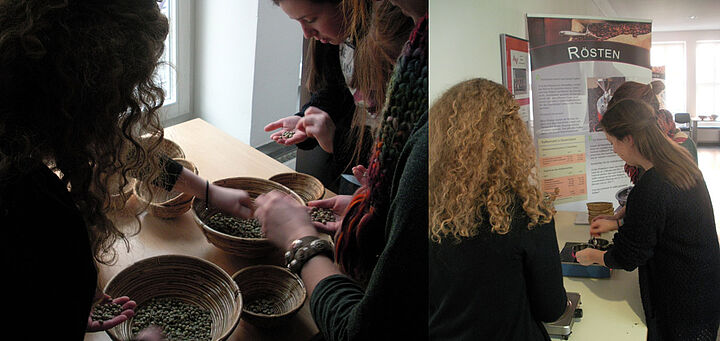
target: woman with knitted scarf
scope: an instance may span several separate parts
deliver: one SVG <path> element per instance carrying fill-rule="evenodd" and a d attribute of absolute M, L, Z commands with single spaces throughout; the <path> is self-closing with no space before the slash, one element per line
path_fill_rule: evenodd
<path fill-rule="evenodd" d="M 342 218 L 334 249 L 324 244 L 310 221 L 306 208 L 299 205 L 283 194 L 272 192 L 257 198 L 256 216 L 263 224 L 263 232 L 277 246 L 289 252 L 285 254 L 290 267 L 302 277 L 309 294 L 311 312 L 325 339 L 330 340 L 348 339 L 369 340 L 377 337 L 378 333 L 397 335 L 409 340 L 427 339 L 427 244 L 425 230 L 427 226 L 427 46 L 427 1 L 404 1 L 399 6 L 417 23 L 397 62 L 388 90 L 387 100 L 383 110 L 380 131 L 375 139 L 374 150 L 367 169 L 366 185 L 360 188 L 353 197 L 337 198 L 336 203 L 343 201 L 350 204 L 338 204 L 335 208 Z M 334 254 L 337 265 L 332 260 Z"/>

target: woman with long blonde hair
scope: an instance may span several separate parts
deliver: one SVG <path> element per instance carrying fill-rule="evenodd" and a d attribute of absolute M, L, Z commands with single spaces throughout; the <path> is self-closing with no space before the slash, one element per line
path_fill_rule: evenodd
<path fill-rule="evenodd" d="M 631 271 L 639 267 L 639 283 L 649 340 L 715 340 L 720 322 L 720 255 L 711 200 L 703 176 L 687 150 L 672 141 L 658 125 L 654 109 L 645 102 L 635 99 L 625 99 L 614 104 L 604 115 L 600 124 L 612 146 L 614 152 L 630 165 L 644 169 L 627 199 L 625 218 L 621 226 L 618 220 L 600 219 L 591 225 L 590 231 L 593 236 L 618 229 L 613 238 L 613 246 L 607 251 L 588 249 L 576 253 L 577 261 L 584 265 L 596 263 L 612 268 L 618 268 Z"/>
<path fill-rule="evenodd" d="M 507 89 L 491 81 L 479 78 L 466 81 L 452 87 L 437 100 L 430 110 L 429 183 L 429 240 L 429 325 L 431 340 L 550 340 L 541 321 L 555 321 L 565 310 L 567 299 L 563 284 L 552 208 L 538 187 L 534 172 L 535 160 L 532 139 L 518 113 L 518 105 Z"/>

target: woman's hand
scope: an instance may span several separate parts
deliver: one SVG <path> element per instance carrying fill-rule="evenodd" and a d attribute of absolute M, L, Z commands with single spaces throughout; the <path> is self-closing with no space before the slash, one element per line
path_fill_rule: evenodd
<path fill-rule="evenodd" d="M 265 132 L 269 132 L 278 129 L 282 130 L 272 133 L 270 137 L 277 143 L 285 145 L 293 145 L 305 141 L 308 137 L 305 132 L 296 130 L 296 126 L 302 117 L 294 115 L 292 116 L 286 117 L 269 124 L 264 127 Z M 286 138 L 281 135 L 288 131 L 295 131 L 294 135 L 290 138 Z"/>
<path fill-rule="evenodd" d="M 600 215 L 595 217 L 592 221 L 598 220 L 599 219 L 618 220 L 624 218 L 625 214 L 625 206 L 623 206 L 613 215 Z"/>
<path fill-rule="evenodd" d="M 154 325 L 152 325 L 140 331 L 134 341 L 163 341 L 167 340 L 162 332 L 162 329 Z"/>
<path fill-rule="evenodd" d="M 213 184 L 210 184 L 208 189 L 209 203 L 210 205 L 218 208 L 224 213 L 235 217 L 250 218 L 253 216 L 253 204 L 249 195 L 246 191 L 238 189 L 224 187 Z"/>
<path fill-rule="evenodd" d="M 316 107 L 310 106 L 305 110 L 304 117 L 299 120 L 294 128 L 297 136 L 298 133 L 304 134 L 308 137 L 315 138 L 322 149 L 328 153 L 333 153 L 333 141 L 336 127 L 328 113 Z"/>
<path fill-rule="evenodd" d="M 107 321 L 100 321 L 92 320 L 91 316 L 88 316 L 88 320 L 86 330 L 88 332 L 95 332 L 108 330 L 124 322 L 133 316 L 134 316 L 134 310 L 136 306 L 136 302 L 132 301 L 126 296 L 119 297 L 115 299 L 111 299 L 110 295 L 103 294 L 103 297 L 99 304 L 103 304 L 114 303 L 120 305 L 122 310 L 120 314 Z"/>
<path fill-rule="evenodd" d="M 283 193 L 277 191 L 273 191 L 256 197 L 255 203 L 257 207 L 255 211 L 255 216 L 262 224 L 262 231 L 271 243 L 282 250 L 287 250 L 292 242 L 297 239 L 307 236 L 315 236 L 317 233 L 312 224 L 306 207 L 299 203 L 291 197 Z"/>
<path fill-rule="evenodd" d="M 615 230 L 617 230 L 618 226 L 618 221 L 613 219 L 605 219 L 602 218 L 598 219 L 593 219 L 590 226 L 590 235 L 594 237 L 599 237 L 603 233 L 609 232 Z"/>
<path fill-rule="evenodd" d="M 368 176 L 366 167 L 362 165 L 358 165 L 352 168 L 352 170 L 353 174 L 363 187 L 366 187 L 368 184 Z"/>
<path fill-rule="evenodd" d="M 578 262 L 582 265 L 586 266 L 594 264 L 599 264 L 605 266 L 604 261 L 604 255 L 606 251 L 601 251 L 596 249 L 590 248 L 586 248 L 586 249 L 576 252 L 574 256 Z"/>
<path fill-rule="evenodd" d="M 313 225 L 318 232 L 325 233 L 334 236 L 336 232 L 342 225 L 342 221 L 344 217 L 344 214 L 352 198 L 350 195 L 338 195 L 331 198 L 307 202 L 310 210 L 314 207 L 326 208 L 327 209 L 332 209 L 335 217 L 335 222 L 327 222 L 323 224 L 319 222 L 312 222 Z"/>

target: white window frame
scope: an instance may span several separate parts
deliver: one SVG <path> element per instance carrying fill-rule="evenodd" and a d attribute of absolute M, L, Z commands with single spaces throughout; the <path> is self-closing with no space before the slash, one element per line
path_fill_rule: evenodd
<path fill-rule="evenodd" d="M 684 101 L 681 102 L 684 108 L 682 110 L 678 110 L 678 108 L 669 108 L 667 109 L 674 113 L 681 112 L 688 112 L 689 108 L 689 97 L 687 92 L 688 80 L 688 47 L 686 41 L 670 41 L 652 42 L 652 48 L 661 45 L 683 45 L 683 54 L 682 58 L 683 66 L 680 68 L 683 72 L 684 77 L 679 80 L 684 83 L 684 86 L 679 86 L 676 88 L 681 88 L 685 91 L 681 94 L 684 95 Z M 672 80 L 667 80 L 667 72 L 668 70 L 667 65 L 665 65 L 666 75 L 665 83 L 666 87 L 665 93 L 667 97 L 673 95 L 668 89 L 671 85 L 667 82 Z M 662 66 L 660 65 L 655 65 L 655 63 L 650 63 L 654 66 Z M 663 103 L 666 105 L 668 103 Z"/>
<path fill-rule="evenodd" d="M 173 122 L 185 117 L 190 118 L 192 103 L 192 49 L 194 17 L 194 1 L 178 0 L 166 0 L 169 5 L 169 17 L 170 31 L 167 49 L 171 71 L 170 81 L 174 88 L 166 94 L 165 103 L 160 111 L 160 118 L 163 123 Z"/>
<path fill-rule="evenodd" d="M 707 70 L 701 70 L 698 64 L 697 60 L 699 55 L 697 52 L 698 47 L 703 44 L 711 43 L 720 45 L 720 40 L 699 40 L 695 42 L 696 60 L 695 59 L 696 70 L 696 74 L 698 75 L 702 72 L 707 72 Z M 720 79 L 715 79 L 715 81 L 710 83 L 706 82 L 700 83 L 702 82 L 698 81 L 699 77 L 696 77 L 696 94 L 695 93 L 696 108 L 699 107 L 698 95 L 699 91 L 697 91 L 701 84 L 704 85 L 712 85 L 716 89 L 720 90 Z M 720 108 L 715 107 L 713 112 L 701 112 L 699 108 L 697 111 L 698 115 L 703 115 L 720 114 Z M 716 66 L 720 68 L 720 65 Z M 717 72 L 719 70 L 714 70 Z"/>

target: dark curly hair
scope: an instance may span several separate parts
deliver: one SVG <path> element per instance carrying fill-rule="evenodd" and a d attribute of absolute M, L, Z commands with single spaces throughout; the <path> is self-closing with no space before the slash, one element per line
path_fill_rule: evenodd
<path fill-rule="evenodd" d="M 42 162 L 53 170 L 67 187 L 87 226 L 95 259 L 102 263 L 112 263 L 117 257 L 112 245 L 120 239 L 127 240 L 106 215 L 110 198 L 109 177 L 118 174 L 122 180 L 116 185 L 118 190 L 128 183 L 129 173 L 152 177 L 161 173 L 158 152 L 163 135 L 157 112 L 164 102 L 164 92 L 153 78 L 169 30 L 168 19 L 162 15 L 155 0 L 0 0 L 0 186 L 6 185 L 30 163 Z M 137 158 L 129 158 L 124 156 L 127 150 L 134 150 Z M 144 139 L 155 142 L 140 144 Z M 157 138 L 142 139 L 143 135 Z"/>

